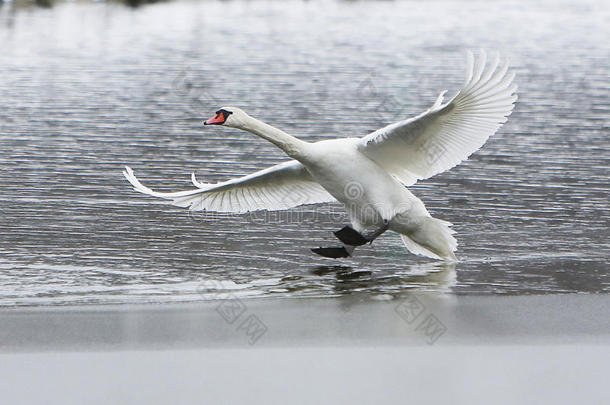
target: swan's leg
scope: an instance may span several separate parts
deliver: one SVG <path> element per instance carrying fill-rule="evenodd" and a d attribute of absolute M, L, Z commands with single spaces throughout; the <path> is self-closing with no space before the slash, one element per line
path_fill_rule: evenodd
<path fill-rule="evenodd" d="M 389 229 L 389 221 L 385 220 L 384 221 L 383 225 L 379 228 L 378 229 L 366 234 L 364 237 L 370 244 L 375 239 L 381 235 L 386 231 Z"/>
<path fill-rule="evenodd" d="M 345 246 L 339 247 L 322 247 L 310 249 L 315 253 L 324 257 L 333 258 L 341 258 L 350 257 L 357 246 L 360 246 L 371 242 L 389 229 L 389 221 L 384 221 L 384 224 L 378 229 L 364 235 L 358 232 L 349 226 L 346 226 L 338 231 L 334 232 L 335 236 L 343 242 Z"/>
<path fill-rule="evenodd" d="M 384 224 L 378 229 L 363 235 L 355 230 L 349 226 L 345 226 L 345 227 L 338 231 L 334 232 L 335 236 L 343 242 L 344 244 L 354 246 L 360 246 L 371 242 L 382 234 L 389 229 L 389 221 L 384 221 Z"/>
<path fill-rule="evenodd" d="M 321 247 L 310 249 L 315 253 L 324 257 L 333 258 L 341 258 L 350 257 L 357 246 L 360 246 L 371 242 L 389 229 L 389 222 L 384 220 L 384 225 L 378 229 L 363 235 L 349 226 L 346 226 L 340 230 L 333 233 L 345 244 L 341 247 L 329 247 L 323 248 Z"/>

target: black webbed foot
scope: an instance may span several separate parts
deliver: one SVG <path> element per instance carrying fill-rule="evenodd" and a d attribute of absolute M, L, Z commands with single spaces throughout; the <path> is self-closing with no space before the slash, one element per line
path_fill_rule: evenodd
<path fill-rule="evenodd" d="M 360 246 L 365 244 L 370 241 L 358 232 L 349 226 L 346 226 L 338 231 L 334 232 L 335 236 L 342 242 L 347 245 L 356 246 Z"/>
<path fill-rule="evenodd" d="M 350 257 L 349 251 L 344 247 L 328 247 L 324 248 L 320 247 L 318 248 L 311 248 L 312 252 L 324 257 L 331 258 L 341 258 Z"/>

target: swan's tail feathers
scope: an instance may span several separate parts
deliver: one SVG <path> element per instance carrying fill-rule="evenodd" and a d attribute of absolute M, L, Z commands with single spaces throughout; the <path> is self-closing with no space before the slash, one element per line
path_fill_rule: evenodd
<path fill-rule="evenodd" d="M 442 258 L 427 248 L 411 239 L 409 236 L 401 234 L 401 238 L 403 242 L 409 251 L 414 254 L 419 255 L 439 260 L 442 260 Z"/>
<path fill-rule="evenodd" d="M 430 217 L 426 217 L 420 227 L 409 235 L 401 234 L 402 241 L 410 252 L 417 255 L 422 255 L 433 259 L 457 262 L 458 260 L 454 253 L 457 248 L 457 241 L 453 235 L 456 232 L 449 227 L 453 224 L 446 221 Z"/>

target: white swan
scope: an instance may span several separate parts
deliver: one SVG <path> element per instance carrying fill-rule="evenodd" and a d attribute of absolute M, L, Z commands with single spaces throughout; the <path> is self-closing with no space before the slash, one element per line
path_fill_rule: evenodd
<path fill-rule="evenodd" d="M 344 257 L 351 254 L 355 246 L 371 241 L 388 229 L 399 233 L 406 246 L 412 253 L 449 261 L 457 261 L 454 253 L 457 243 L 450 228 L 451 223 L 431 217 L 423 203 L 405 187 L 452 168 L 481 147 L 507 119 L 514 107 L 516 86 L 512 84 L 514 73 L 509 73 L 506 62 L 500 67 L 498 55 L 489 65 L 483 52 L 476 60 L 469 51 L 467 74 L 464 86 L 449 102 L 443 103 L 444 90 L 429 109 L 418 116 L 389 125 L 362 138 L 344 138 L 308 143 L 249 116 L 237 107 L 222 107 L 205 125 L 222 125 L 248 131 L 273 143 L 293 159 L 243 177 L 216 184 L 200 184 L 193 174 L 192 181 L 197 188 L 186 191 L 167 193 L 156 192 L 142 185 L 128 166 L 123 173 L 137 192 L 170 200 L 172 204 L 190 209 L 240 213 L 261 209 L 280 210 L 302 205 L 337 200 L 345 205 L 352 225 L 334 233 L 344 243 L 344 247 L 312 249 L 317 253 L 329 257 Z"/>

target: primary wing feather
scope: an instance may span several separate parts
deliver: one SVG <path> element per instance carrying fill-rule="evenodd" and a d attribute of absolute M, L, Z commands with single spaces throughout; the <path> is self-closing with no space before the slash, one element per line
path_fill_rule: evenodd
<path fill-rule="evenodd" d="M 442 103 L 445 92 L 441 93 L 431 108 L 416 117 L 395 123 L 378 130 L 361 139 L 360 147 L 361 151 L 399 179 L 406 185 L 413 185 L 417 180 L 428 178 L 453 167 L 466 159 L 483 145 L 490 136 L 494 134 L 512 112 L 517 96 L 515 92 L 517 87 L 512 84 L 514 74 L 508 72 L 507 63 L 499 67 L 498 56 L 488 65 L 484 52 L 476 61 L 469 52 L 467 75 L 465 84 L 455 97 L 446 104 Z"/>
<path fill-rule="evenodd" d="M 197 188 L 190 190 L 166 193 L 156 192 L 141 184 L 134 174 L 132 168 L 126 167 L 123 175 L 132 185 L 136 191 L 144 194 L 169 200 L 174 205 L 187 208 L 194 211 L 204 210 L 222 212 L 242 213 L 252 211 L 265 209 L 270 210 L 282 210 L 301 205 L 334 201 L 333 197 L 317 183 L 312 179 L 310 174 L 302 164 L 297 161 L 288 161 L 240 178 L 233 179 L 217 184 L 211 184 L 199 183 L 193 174 L 192 181 Z"/>

